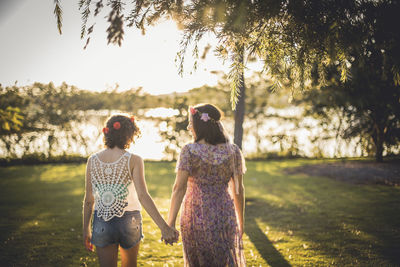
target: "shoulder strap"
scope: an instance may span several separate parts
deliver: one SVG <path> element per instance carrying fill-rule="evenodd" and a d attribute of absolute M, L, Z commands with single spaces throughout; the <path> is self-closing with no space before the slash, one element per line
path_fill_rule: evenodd
<path fill-rule="evenodd" d="M 129 153 L 127 165 L 128 165 L 128 173 L 131 179 L 133 180 L 133 177 L 131 171 L 130 162 L 132 155 L 131 153 L 127 152 L 128 153 Z"/>

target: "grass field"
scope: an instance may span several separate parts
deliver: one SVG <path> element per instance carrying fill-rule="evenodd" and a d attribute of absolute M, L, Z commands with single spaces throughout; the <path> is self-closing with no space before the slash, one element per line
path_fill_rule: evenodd
<path fill-rule="evenodd" d="M 300 174 L 287 175 L 282 170 L 287 167 L 292 167 L 319 162 L 308 160 L 284 160 L 286 161 L 248 162 L 248 171 L 245 176 L 246 198 L 246 217 L 244 241 L 246 259 L 249 266 L 400 266 L 400 188 L 378 185 L 354 185 L 322 177 L 312 177 Z M 96 254 L 85 252 L 81 239 L 81 211 L 84 188 L 84 165 L 65 164 L 63 165 L 17 166 L 0 169 L 0 266 L 97 266 Z M 167 246 L 159 242 L 160 231 L 143 210 L 145 238 L 141 245 L 139 260 L 139 266 L 182 266 L 182 245 Z M 162 214 L 166 217 L 171 188 L 174 178 L 174 163 L 152 163 L 146 163 L 146 177 L 149 190 Z"/>

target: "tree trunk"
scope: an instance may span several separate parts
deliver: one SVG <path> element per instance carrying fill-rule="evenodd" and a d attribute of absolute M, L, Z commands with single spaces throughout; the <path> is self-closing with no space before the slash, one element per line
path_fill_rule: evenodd
<path fill-rule="evenodd" d="M 245 87 L 244 78 L 244 74 L 242 71 L 241 76 L 241 81 L 239 87 L 238 86 L 239 92 L 238 101 L 234 114 L 235 121 L 234 130 L 234 142 L 241 150 L 242 148 L 243 130 L 243 126 L 245 110 Z M 243 53 L 242 51 L 241 60 L 243 63 Z"/>
<path fill-rule="evenodd" d="M 383 132 L 380 128 L 377 132 L 376 145 L 375 143 L 376 149 L 375 157 L 376 161 L 377 162 L 383 162 L 383 140 L 384 140 L 383 136 Z"/>
<path fill-rule="evenodd" d="M 375 147 L 375 156 L 376 162 L 382 162 L 383 160 L 383 153 L 384 133 L 384 127 L 380 126 L 383 124 L 377 122 L 373 116 L 374 122 L 373 126 L 374 132 L 372 135 L 372 139 L 374 143 Z"/>
<path fill-rule="evenodd" d="M 48 137 L 48 146 L 49 144 L 48 153 L 48 157 L 51 158 L 52 156 L 52 152 L 54 140 L 54 132 L 51 132 Z"/>

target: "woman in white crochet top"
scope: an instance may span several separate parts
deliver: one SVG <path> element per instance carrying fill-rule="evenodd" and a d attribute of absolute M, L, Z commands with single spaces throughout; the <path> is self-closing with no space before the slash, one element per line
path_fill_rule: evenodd
<path fill-rule="evenodd" d="M 143 238 L 142 229 L 141 204 L 160 229 L 165 242 L 171 244 L 177 241 L 179 235 L 177 231 L 169 227 L 158 211 L 147 189 L 144 173 L 144 163 L 140 156 L 125 151 L 140 132 L 133 117 L 129 117 L 121 115 L 115 115 L 108 120 L 103 130 L 106 149 L 92 155 L 87 161 L 85 193 L 83 209 L 83 241 L 87 250 L 94 251 L 93 244 L 96 246 L 96 250 L 101 266 L 117 266 L 118 254 L 118 248 L 120 247 L 122 266 L 136 266 L 140 240 Z M 92 227 L 89 226 L 92 219 Z"/>

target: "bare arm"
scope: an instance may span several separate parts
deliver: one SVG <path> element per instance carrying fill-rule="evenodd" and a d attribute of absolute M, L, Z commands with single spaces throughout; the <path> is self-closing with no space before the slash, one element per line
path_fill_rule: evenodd
<path fill-rule="evenodd" d="M 89 173 L 90 165 L 90 161 L 89 159 L 86 166 L 85 183 L 85 194 L 83 202 L 83 238 L 84 244 L 87 250 L 92 251 L 93 251 L 93 246 L 90 242 L 91 237 L 90 222 L 92 215 L 94 203 L 94 197 L 92 191 L 92 186 L 90 172 Z"/>
<path fill-rule="evenodd" d="M 161 230 L 163 238 L 169 242 L 176 239 L 176 234 L 174 230 L 170 228 L 162 217 L 157 208 L 153 200 L 148 191 L 147 186 L 145 181 L 144 168 L 144 164 L 143 159 L 138 156 L 131 156 L 131 166 L 133 166 L 133 170 L 132 174 L 133 180 L 138 197 L 140 202 L 146 211 Z"/>
<path fill-rule="evenodd" d="M 178 170 L 171 197 L 171 205 L 169 210 L 168 223 L 170 226 L 175 228 L 176 220 L 181 204 L 186 192 L 188 176 L 189 176 L 188 172 L 184 170 Z"/>
<path fill-rule="evenodd" d="M 230 185 L 233 191 L 233 195 L 235 208 L 238 218 L 239 222 L 239 229 L 240 235 L 243 235 L 244 229 L 244 215 L 245 205 L 244 207 L 245 199 L 245 193 L 243 181 L 243 175 L 238 175 L 238 176 L 239 191 L 237 195 L 236 193 L 234 181 L 233 177 L 230 181 L 231 185 Z"/>

